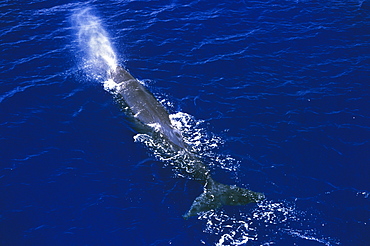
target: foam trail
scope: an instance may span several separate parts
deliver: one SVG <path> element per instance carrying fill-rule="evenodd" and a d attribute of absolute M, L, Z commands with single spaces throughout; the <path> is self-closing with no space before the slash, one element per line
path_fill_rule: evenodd
<path fill-rule="evenodd" d="M 102 26 L 99 18 L 91 14 L 91 8 L 84 8 L 84 9 L 76 11 L 72 17 L 74 24 L 78 31 L 77 35 L 80 48 L 84 52 L 83 67 L 85 71 L 88 75 L 91 75 L 97 79 L 101 78 L 106 81 L 106 76 L 108 71 L 115 70 L 117 66 L 117 58 L 112 45 L 108 37 L 107 33 Z"/>

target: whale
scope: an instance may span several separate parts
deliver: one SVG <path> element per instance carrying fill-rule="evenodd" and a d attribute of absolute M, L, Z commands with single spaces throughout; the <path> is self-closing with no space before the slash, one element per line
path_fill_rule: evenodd
<path fill-rule="evenodd" d="M 121 65 L 109 71 L 108 75 L 110 83 L 109 90 L 114 93 L 117 101 L 123 110 L 136 127 L 134 127 L 137 132 L 148 134 L 155 138 L 164 142 L 166 147 L 166 153 L 170 153 L 177 158 L 174 162 L 174 168 L 188 178 L 199 182 L 203 187 L 203 191 L 193 202 L 189 210 L 183 216 L 184 220 L 191 217 L 210 210 L 215 210 L 225 205 L 244 205 L 261 201 L 266 198 L 263 193 L 253 191 L 233 185 L 222 184 L 214 180 L 211 175 L 210 170 L 185 142 L 181 132 L 172 124 L 167 110 L 144 85 L 135 78 L 125 69 Z"/>

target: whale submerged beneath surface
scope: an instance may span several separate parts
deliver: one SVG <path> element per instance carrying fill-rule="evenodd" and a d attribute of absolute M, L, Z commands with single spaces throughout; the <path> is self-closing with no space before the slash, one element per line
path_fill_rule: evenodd
<path fill-rule="evenodd" d="M 136 124 L 139 130 L 156 138 L 163 139 L 168 149 L 166 152 L 178 157 L 173 163 L 174 167 L 190 178 L 196 180 L 204 186 L 204 190 L 202 194 L 195 199 L 190 209 L 183 217 L 186 219 L 199 213 L 218 208 L 224 205 L 246 205 L 246 204 L 260 201 L 265 198 L 264 194 L 235 186 L 222 184 L 213 180 L 209 170 L 195 154 L 191 152 L 189 147 L 184 141 L 181 132 L 172 125 L 169 114 L 162 104 L 136 79 L 130 73 L 120 66 L 118 66 L 109 72 L 109 80 L 106 84 L 107 89 L 116 95 L 117 100 L 121 105 L 125 112 Z"/>

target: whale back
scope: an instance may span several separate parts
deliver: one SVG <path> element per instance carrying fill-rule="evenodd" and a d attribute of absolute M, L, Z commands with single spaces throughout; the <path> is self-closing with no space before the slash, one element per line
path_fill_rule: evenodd
<path fill-rule="evenodd" d="M 150 127 L 156 131 L 160 132 L 168 140 L 172 143 L 181 148 L 185 148 L 185 143 L 184 143 L 180 132 L 172 126 L 167 110 L 164 107 L 154 96 L 151 92 L 150 92 L 136 79 L 126 70 L 118 65 L 115 71 L 111 71 L 111 77 L 114 82 L 118 84 L 118 92 L 124 102 L 129 108 L 134 118 L 141 122 L 143 124 Z"/>

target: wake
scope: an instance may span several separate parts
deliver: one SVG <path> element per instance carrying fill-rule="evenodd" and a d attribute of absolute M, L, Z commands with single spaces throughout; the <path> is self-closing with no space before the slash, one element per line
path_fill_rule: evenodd
<path fill-rule="evenodd" d="M 83 51 L 82 57 L 81 66 L 87 76 L 91 77 L 96 80 L 104 82 L 107 80 L 109 71 L 114 71 L 118 65 L 116 53 L 115 54 L 113 46 L 109 40 L 108 34 L 101 25 L 100 19 L 92 14 L 92 10 L 89 8 L 84 8 L 84 9 L 75 11 L 72 17 L 73 24 L 77 31 L 77 39 L 80 51 Z"/>

